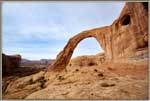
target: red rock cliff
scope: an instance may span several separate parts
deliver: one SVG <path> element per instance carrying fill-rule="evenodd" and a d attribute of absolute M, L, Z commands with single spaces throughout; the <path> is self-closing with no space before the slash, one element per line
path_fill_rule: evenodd
<path fill-rule="evenodd" d="M 20 67 L 21 57 L 20 55 L 13 55 L 9 56 L 9 55 L 2 54 L 2 71 L 3 75 L 7 75 L 12 73 L 13 70 L 19 68 Z"/>

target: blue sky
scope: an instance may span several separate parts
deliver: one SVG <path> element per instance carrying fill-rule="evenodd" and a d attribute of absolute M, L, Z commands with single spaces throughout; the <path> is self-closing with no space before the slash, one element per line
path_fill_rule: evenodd
<path fill-rule="evenodd" d="M 118 17 L 124 5 L 124 2 L 87 2 L 89 1 L 83 2 L 56 2 L 49 2 L 3 2 L 2 9 L 2 52 L 10 55 L 13 54 L 21 54 L 22 58 L 33 59 L 40 59 L 44 58 L 48 59 L 49 58 L 54 59 L 57 55 L 63 48 L 66 44 L 69 38 L 77 34 L 82 31 L 107 25 L 111 25 L 114 20 Z M 80 42 L 73 54 L 73 57 L 84 55 L 93 55 L 104 51 L 99 45 L 94 38 L 87 38 Z"/>

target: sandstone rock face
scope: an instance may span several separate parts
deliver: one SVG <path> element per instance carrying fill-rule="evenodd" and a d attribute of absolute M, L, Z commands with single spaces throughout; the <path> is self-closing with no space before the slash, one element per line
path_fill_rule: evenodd
<path fill-rule="evenodd" d="M 12 56 L 8 55 L 2 54 L 2 71 L 3 75 L 6 75 L 12 73 L 11 71 L 14 69 L 19 68 L 21 60 L 21 56 L 19 55 L 10 55 Z"/>
<path fill-rule="evenodd" d="M 87 55 L 81 56 L 79 56 L 73 59 L 71 59 L 68 65 L 71 66 L 73 65 L 74 66 L 84 67 L 89 66 L 89 67 L 93 66 L 97 66 L 103 64 L 105 60 L 105 58 L 104 54 L 98 54 L 96 55 L 89 55 L 85 56 Z"/>
<path fill-rule="evenodd" d="M 113 23 L 111 27 L 112 31 L 112 51 L 112 57 L 115 59 L 123 57 L 127 57 L 133 54 L 142 49 L 144 49 L 148 47 L 148 13 L 148 9 L 146 8 L 148 5 L 148 3 L 146 7 L 145 3 L 127 3 L 123 9 L 122 13 L 121 13 L 119 18 Z"/>
<path fill-rule="evenodd" d="M 99 28 L 92 29 L 90 30 L 84 31 L 78 34 L 70 39 L 69 40 L 67 44 L 61 52 L 57 55 L 57 59 L 49 66 L 49 70 L 53 69 L 54 70 L 61 70 L 65 68 L 69 62 L 74 50 L 79 42 L 86 38 L 93 37 L 97 40 L 105 52 L 105 60 L 108 61 L 113 61 L 122 58 L 127 58 L 137 52 L 143 50 L 148 49 L 148 7 L 148 3 L 141 3 L 137 2 L 135 3 L 129 2 L 131 3 L 126 3 L 118 19 L 114 21 L 112 25 Z"/>
<path fill-rule="evenodd" d="M 14 80 L 11 80 L 5 83 L 8 85 L 4 88 L 2 89 L 4 90 L 3 93 L 3 98 L 10 98 L 12 99 L 17 98 L 22 99 L 26 97 L 28 95 L 36 91 L 40 90 L 44 88 L 44 83 L 46 82 L 42 79 L 44 79 L 43 74 L 44 76 L 44 72 L 42 70 L 41 72 L 28 76 L 26 76 L 21 78 L 15 79 L 14 77 Z"/>

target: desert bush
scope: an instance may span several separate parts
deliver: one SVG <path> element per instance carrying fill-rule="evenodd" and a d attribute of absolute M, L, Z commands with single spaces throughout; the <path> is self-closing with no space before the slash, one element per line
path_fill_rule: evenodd
<path fill-rule="evenodd" d="M 58 80 L 63 81 L 61 80 L 65 80 L 66 79 L 62 76 L 60 76 L 59 75 Z"/>
<path fill-rule="evenodd" d="M 103 73 L 98 73 L 98 75 L 96 76 L 103 77 L 104 76 Z"/>
<path fill-rule="evenodd" d="M 40 82 L 41 83 L 40 86 L 41 88 L 45 88 L 45 85 L 44 87 L 46 80 L 45 79 L 41 79 Z"/>
<path fill-rule="evenodd" d="M 96 69 L 93 70 L 96 72 L 98 72 L 98 70 Z"/>
<path fill-rule="evenodd" d="M 90 63 L 89 61 L 88 66 L 92 66 L 97 65 L 97 63 L 91 62 Z"/>
<path fill-rule="evenodd" d="M 79 71 L 79 69 L 76 69 L 76 71 Z"/>
<path fill-rule="evenodd" d="M 100 84 L 102 85 L 100 86 L 104 87 L 108 87 L 115 86 L 115 84 L 109 84 L 104 82 Z"/>
<path fill-rule="evenodd" d="M 30 78 L 29 83 L 29 84 L 33 84 L 34 83 L 32 78 L 31 80 Z"/>

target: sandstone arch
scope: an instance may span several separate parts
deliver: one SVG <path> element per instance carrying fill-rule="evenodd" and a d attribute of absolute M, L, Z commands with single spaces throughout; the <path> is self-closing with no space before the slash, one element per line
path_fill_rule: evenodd
<path fill-rule="evenodd" d="M 76 47 L 80 42 L 81 41 L 85 39 L 86 38 L 92 37 L 96 39 L 100 45 L 100 42 L 97 40 L 99 40 L 97 36 L 95 35 L 97 34 L 92 32 L 93 30 L 90 31 L 86 31 L 82 32 L 77 35 L 73 36 L 75 37 L 70 38 L 68 42 L 64 48 L 57 56 L 56 61 L 53 62 L 49 67 L 49 69 L 57 70 L 61 70 L 65 68 L 69 62 L 74 51 L 74 50 Z"/>
<path fill-rule="evenodd" d="M 148 4 L 138 2 L 134 3 L 130 2 L 128 3 L 126 3 L 118 19 L 113 22 L 112 25 L 85 31 L 78 34 L 70 39 L 69 40 L 67 44 L 62 51 L 58 54 L 56 60 L 48 67 L 49 71 L 50 69 L 57 70 L 61 70 L 65 68 L 69 61 L 75 48 L 80 41 L 86 38 L 90 37 L 94 37 L 98 42 L 101 46 L 105 52 L 105 60 L 109 61 L 113 61 L 123 59 L 128 58 L 132 55 L 133 56 L 137 52 L 142 49 L 143 50 L 148 50 L 148 22 L 148 13 L 147 6 Z M 141 14 L 142 12 L 142 16 Z"/>

